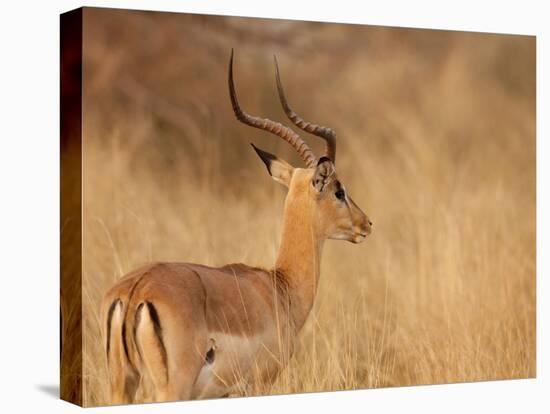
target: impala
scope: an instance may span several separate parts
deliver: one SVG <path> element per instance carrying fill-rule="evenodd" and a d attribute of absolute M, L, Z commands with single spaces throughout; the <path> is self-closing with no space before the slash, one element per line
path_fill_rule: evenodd
<path fill-rule="evenodd" d="M 325 154 L 318 159 L 300 136 L 291 129 L 273 121 L 249 115 L 242 110 L 237 99 L 233 77 L 233 50 L 229 64 L 228 84 L 231 102 L 236 118 L 244 124 L 267 131 L 287 141 L 298 152 L 307 168 L 296 168 L 279 158 L 252 145 L 273 179 L 288 188 L 284 208 L 281 241 L 276 261 L 272 270 L 240 264 L 229 264 L 219 268 L 187 263 L 158 263 L 146 265 L 126 275 L 107 292 L 102 303 L 101 317 L 105 350 L 109 372 L 111 403 L 132 403 L 139 387 L 145 383 L 152 387 L 155 401 L 219 397 L 240 391 L 260 382 L 269 384 L 286 365 L 293 352 L 295 338 L 304 324 L 313 306 L 319 278 L 321 253 L 325 239 L 340 239 L 360 244 L 371 232 L 372 223 L 350 197 L 335 171 L 336 136 L 333 130 L 304 121 L 288 105 L 281 82 L 276 58 L 275 63 L 278 93 L 285 113 L 296 126 L 325 140 Z"/>

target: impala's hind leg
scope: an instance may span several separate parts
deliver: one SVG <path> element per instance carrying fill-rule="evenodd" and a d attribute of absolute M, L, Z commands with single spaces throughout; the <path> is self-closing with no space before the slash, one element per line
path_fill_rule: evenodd
<path fill-rule="evenodd" d="M 136 340 L 139 352 L 155 389 L 155 400 L 160 401 L 185 400 L 191 398 L 193 387 L 203 362 L 198 347 L 201 351 L 204 345 L 194 339 L 200 337 L 202 340 L 205 336 L 199 326 L 190 326 L 188 321 L 182 321 L 180 316 L 161 314 L 155 305 L 150 302 L 144 302 L 137 307 Z"/>
<path fill-rule="evenodd" d="M 106 354 L 109 371 L 110 393 L 109 403 L 116 404 L 127 404 L 133 402 L 139 382 L 138 375 L 128 362 L 123 348 L 122 339 L 123 311 L 123 305 L 121 299 L 116 299 L 110 306 L 108 311 L 106 323 Z"/>

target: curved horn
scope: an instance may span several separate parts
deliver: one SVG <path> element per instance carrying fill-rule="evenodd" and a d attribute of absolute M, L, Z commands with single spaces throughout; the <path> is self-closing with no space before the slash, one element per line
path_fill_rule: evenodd
<path fill-rule="evenodd" d="M 316 158 L 314 154 L 300 136 L 291 129 L 277 122 L 264 118 L 252 116 L 243 111 L 240 106 L 237 99 L 233 78 L 233 50 L 232 48 L 229 66 L 229 76 L 228 80 L 231 102 L 236 118 L 243 123 L 253 127 L 268 131 L 278 136 L 286 141 L 296 150 L 307 166 L 309 168 L 315 166 Z"/>
<path fill-rule="evenodd" d="M 307 122 L 297 115 L 290 107 L 287 101 L 280 78 L 279 69 L 276 57 L 274 55 L 274 59 L 276 70 L 276 75 L 277 87 L 281 103 L 286 114 L 291 121 L 297 126 L 303 130 L 319 137 L 325 140 L 325 156 L 331 159 L 332 162 L 335 163 L 336 149 L 336 134 L 332 129 Z"/>

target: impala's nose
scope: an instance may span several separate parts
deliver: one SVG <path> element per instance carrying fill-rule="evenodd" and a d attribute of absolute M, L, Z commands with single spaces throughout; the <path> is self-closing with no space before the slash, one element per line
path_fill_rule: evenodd
<path fill-rule="evenodd" d="M 373 222 L 369 219 L 371 218 L 366 217 L 366 219 L 364 229 L 364 233 L 367 235 L 371 234 L 373 225 Z"/>

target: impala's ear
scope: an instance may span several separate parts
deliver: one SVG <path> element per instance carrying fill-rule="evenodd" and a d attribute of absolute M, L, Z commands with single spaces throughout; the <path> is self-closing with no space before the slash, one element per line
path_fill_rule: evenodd
<path fill-rule="evenodd" d="M 275 181 L 279 182 L 287 187 L 289 187 L 294 168 L 284 160 L 278 158 L 272 154 L 262 150 L 251 144 L 254 149 L 266 166 L 269 173 Z"/>
<path fill-rule="evenodd" d="M 321 157 L 318 162 L 312 180 L 312 184 L 318 192 L 322 192 L 331 180 L 335 172 L 335 168 L 333 162 L 329 158 L 325 157 Z"/>

